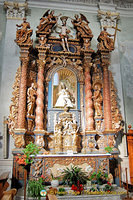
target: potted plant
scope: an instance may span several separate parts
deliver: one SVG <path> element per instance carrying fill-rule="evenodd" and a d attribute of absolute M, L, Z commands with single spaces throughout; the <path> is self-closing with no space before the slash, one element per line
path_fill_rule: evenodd
<path fill-rule="evenodd" d="M 40 194 L 41 190 L 45 189 L 44 188 L 43 182 L 43 178 L 40 177 L 38 180 L 29 180 L 27 190 L 29 198 L 30 197 L 34 197 L 38 199 L 39 200 L 41 199 L 41 195 Z"/>
<path fill-rule="evenodd" d="M 108 174 L 104 172 L 103 172 L 100 170 L 99 169 L 97 173 L 95 172 L 94 172 L 90 175 L 89 180 L 93 183 L 91 184 L 96 184 L 101 185 L 107 183 Z"/>
<path fill-rule="evenodd" d="M 52 179 L 51 184 L 52 187 L 54 188 L 59 186 L 59 183 L 60 177 L 55 177 L 52 173 L 51 175 Z"/>
<path fill-rule="evenodd" d="M 86 183 L 88 179 L 88 174 L 82 170 L 82 168 L 75 166 L 71 166 L 70 170 L 68 167 L 65 169 L 64 170 L 62 173 L 64 183 L 72 187 L 71 188 L 71 189 L 76 192 L 80 194 L 81 194 L 81 193 L 83 190 L 83 185 L 86 184 Z"/>
<path fill-rule="evenodd" d="M 22 152 L 24 153 L 23 155 L 19 154 L 17 154 L 16 158 L 16 162 L 21 166 L 23 166 L 24 170 L 24 200 L 26 199 L 26 186 L 27 174 L 29 173 L 30 169 L 30 165 L 33 161 L 34 157 L 38 154 L 40 150 L 37 145 L 32 143 L 31 141 Z"/>
<path fill-rule="evenodd" d="M 58 190 L 57 194 L 61 196 L 62 196 L 66 194 L 67 194 L 67 193 L 64 187 L 60 187 Z"/>

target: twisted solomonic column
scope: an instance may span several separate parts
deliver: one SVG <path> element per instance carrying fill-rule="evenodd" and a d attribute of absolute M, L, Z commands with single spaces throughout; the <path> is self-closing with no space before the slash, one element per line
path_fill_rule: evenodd
<path fill-rule="evenodd" d="M 108 64 L 102 64 L 103 68 L 103 84 L 104 82 L 103 89 L 103 95 L 104 111 L 104 116 L 105 130 L 109 130 L 112 129 L 112 124 L 111 109 L 111 102 L 110 91 L 109 76 L 108 68 Z"/>
<path fill-rule="evenodd" d="M 94 126 L 93 111 L 92 93 L 91 90 L 92 86 L 91 85 L 91 78 L 90 71 L 92 64 L 88 62 L 90 61 L 86 60 L 84 65 L 85 69 L 85 102 L 86 118 L 86 131 L 90 131 L 94 130 Z"/>
<path fill-rule="evenodd" d="M 37 89 L 37 94 L 36 105 L 36 109 L 35 113 L 36 111 L 35 124 L 35 128 L 36 132 L 38 130 L 44 130 L 44 121 L 43 123 L 44 117 L 44 71 L 45 61 L 41 60 L 39 60 L 38 63 L 38 74 Z"/>
<path fill-rule="evenodd" d="M 16 128 L 21 129 L 25 129 L 25 124 L 26 108 L 26 98 L 27 82 L 27 74 L 28 60 L 29 62 L 28 58 L 21 58 L 22 67 L 21 68 L 21 78 L 20 87 L 19 98 L 18 113 L 18 127 Z"/>
<path fill-rule="evenodd" d="M 25 57 L 21 55 L 20 60 L 21 58 L 21 77 L 20 82 L 19 95 L 18 112 L 17 126 L 15 130 L 14 131 L 15 135 L 14 136 L 14 144 L 16 148 L 20 148 L 24 147 L 25 143 L 24 135 L 26 131 L 26 102 L 27 86 L 27 70 L 29 61 L 28 52 L 25 51 Z M 23 52 L 22 50 L 20 53 Z"/>

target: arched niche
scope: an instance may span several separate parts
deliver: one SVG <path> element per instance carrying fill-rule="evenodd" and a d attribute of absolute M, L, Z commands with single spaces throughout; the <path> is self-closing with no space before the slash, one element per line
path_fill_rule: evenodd
<path fill-rule="evenodd" d="M 47 127 L 48 132 L 53 132 L 54 130 L 54 125 L 58 117 L 61 112 L 64 112 L 65 100 L 66 102 L 66 106 L 68 106 L 70 110 L 69 112 L 72 112 L 79 126 L 80 126 L 81 122 L 80 121 L 80 112 L 81 114 L 80 105 L 80 83 L 79 79 L 75 70 L 68 66 L 66 68 L 61 66 L 59 66 L 51 70 L 51 72 L 47 74 L 48 86 L 48 102 L 47 113 L 48 115 L 47 120 L 48 118 Z M 65 92 L 65 94 L 62 94 L 62 92 Z"/>

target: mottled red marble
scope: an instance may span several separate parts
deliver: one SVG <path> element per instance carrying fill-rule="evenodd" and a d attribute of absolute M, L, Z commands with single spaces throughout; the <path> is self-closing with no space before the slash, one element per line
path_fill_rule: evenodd
<path fill-rule="evenodd" d="M 17 128 L 21 129 L 25 129 L 25 123 L 26 107 L 26 98 L 27 82 L 27 71 L 28 61 L 28 57 L 27 59 L 25 58 L 21 58 L 22 67 L 21 70 L 21 75 L 20 88 L 19 99 L 18 114 L 18 126 Z"/>
<path fill-rule="evenodd" d="M 91 88 L 92 88 L 91 84 L 91 80 L 90 71 L 91 65 L 87 64 L 87 62 L 86 60 L 85 67 L 85 101 L 86 117 L 86 131 L 94 130 L 94 125 L 93 112 L 93 108 L 92 95 Z"/>
<path fill-rule="evenodd" d="M 38 74 L 37 89 L 37 93 L 36 106 L 36 110 L 35 125 L 35 129 L 38 130 L 43 130 L 44 128 L 44 121 L 43 123 L 44 117 L 44 83 L 43 85 L 44 81 L 44 66 L 45 64 L 41 59 L 38 63 Z"/>
<path fill-rule="evenodd" d="M 108 66 L 107 64 L 103 66 L 103 85 L 104 83 L 103 87 L 104 107 L 104 118 L 105 128 L 106 130 L 111 129 L 112 129 L 112 124 L 111 109 L 111 101 L 110 94 L 110 90 L 109 77 Z"/>

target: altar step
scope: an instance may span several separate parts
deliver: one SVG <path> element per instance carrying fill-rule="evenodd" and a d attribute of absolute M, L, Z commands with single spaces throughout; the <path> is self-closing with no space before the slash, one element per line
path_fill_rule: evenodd
<path fill-rule="evenodd" d="M 105 195 L 107 194 L 101 195 L 83 195 L 85 194 L 79 195 L 72 195 L 68 194 L 63 196 L 56 195 L 56 196 L 58 200 L 121 200 L 125 198 L 126 198 L 126 194 L 111 194 Z M 15 200 L 24 200 L 24 196 L 23 195 L 24 191 L 21 189 L 19 189 L 17 194 Z M 125 189 L 119 188 L 116 190 L 120 192 L 125 192 Z M 26 200 L 33 200 L 33 198 L 31 197 L 27 197 Z M 41 200 L 46 200 L 46 198 L 44 197 L 42 197 Z"/>

